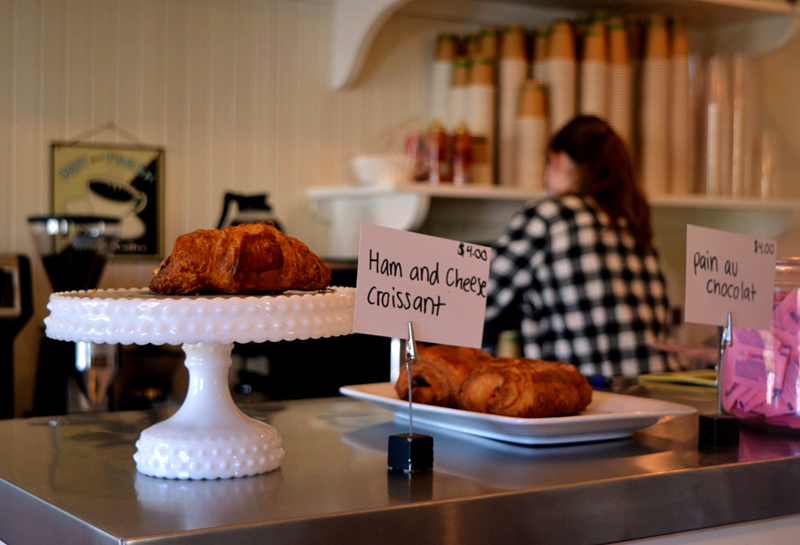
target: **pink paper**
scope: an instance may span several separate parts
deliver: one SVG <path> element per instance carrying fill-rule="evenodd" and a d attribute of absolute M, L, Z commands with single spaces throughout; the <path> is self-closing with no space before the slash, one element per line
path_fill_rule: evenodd
<path fill-rule="evenodd" d="M 793 336 L 795 336 L 800 328 L 800 312 L 798 312 L 798 301 L 797 291 L 795 290 L 786 297 L 778 306 L 774 311 L 773 322 L 773 328 L 787 333 Z"/>

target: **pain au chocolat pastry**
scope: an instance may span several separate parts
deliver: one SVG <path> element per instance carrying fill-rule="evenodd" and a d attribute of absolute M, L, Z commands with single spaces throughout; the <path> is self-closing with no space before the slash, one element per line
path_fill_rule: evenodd
<path fill-rule="evenodd" d="M 276 292 L 291 290 L 309 291 L 322 289 L 330 285 L 331 271 L 304 243 L 285 235 L 273 226 L 263 223 L 251 223 L 227 227 L 223 230 L 200 230 L 180 236 L 176 241 L 171 255 L 162 261 L 149 285 L 150 289 L 157 293 L 170 295 L 191 294 L 246 294 Z"/>
<path fill-rule="evenodd" d="M 591 402 L 592 390 L 586 378 L 572 365 L 564 363 L 518 358 L 496 358 L 471 372 L 462 383 L 458 398 L 458 408 L 466 410 L 512 417 L 544 417 L 566 415 L 581 411 Z"/>
<path fill-rule="evenodd" d="M 410 368 L 412 383 L 412 400 L 419 403 L 449 407 L 456 407 L 457 396 L 461 383 L 468 374 L 482 364 L 490 360 L 491 356 L 482 350 L 476 349 L 443 345 L 437 345 L 426 347 L 421 347 L 418 352 L 418 359 L 410 363 Z M 405 365 L 402 365 L 395 389 L 401 399 L 408 400 L 408 376 Z"/>

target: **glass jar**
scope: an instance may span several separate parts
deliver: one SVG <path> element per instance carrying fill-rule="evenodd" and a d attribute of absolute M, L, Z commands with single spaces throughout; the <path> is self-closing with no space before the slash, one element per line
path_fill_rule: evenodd
<path fill-rule="evenodd" d="M 721 380 L 723 409 L 727 412 L 749 421 L 784 428 L 800 429 L 800 295 L 800 258 L 785 258 L 776 260 L 775 286 L 773 296 L 773 313 L 772 326 L 769 331 L 733 327 L 733 345 L 726 349 Z"/>

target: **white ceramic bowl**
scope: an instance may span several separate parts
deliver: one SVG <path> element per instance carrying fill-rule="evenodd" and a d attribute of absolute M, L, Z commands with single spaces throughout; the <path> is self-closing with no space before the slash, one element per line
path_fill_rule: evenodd
<path fill-rule="evenodd" d="M 351 165 L 358 180 L 361 185 L 390 184 L 408 182 L 412 181 L 414 169 L 414 159 L 403 154 L 374 154 L 372 155 L 357 155 L 351 161 Z"/>

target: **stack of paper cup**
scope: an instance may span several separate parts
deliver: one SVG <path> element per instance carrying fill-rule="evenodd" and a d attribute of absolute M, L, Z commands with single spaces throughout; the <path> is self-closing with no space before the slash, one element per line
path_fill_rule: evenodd
<path fill-rule="evenodd" d="M 486 149 L 486 155 L 488 159 L 488 164 L 492 165 L 495 152 L 495 99 L 496 95 L 494 81 L 494 64 L 492 60 L 478 58 L 472 65 L 468 87 L 469 105 L 467 124 L 471 135 L 485 137 Z"/>
<path fill-rule="evenodd" d="M 592 115 L 603 118 L 607 116 L 606 100 L 607 84 L 607 71 L 606 32 L 605 24 L 601 22 L 595 22 L 588 26 L 583 35 L 583 56 L 581 64 L 580 87 L 580 112 L 584 115 Z"/>
<path fill-rule="evenodd" d="M 724 65 L 723 84 L 720 103 L 721 123 L 721 147 L 720 151 L 721 163 L 720 173 L 721 177 L 721 191 L 723 196 L 732 196 L 733 148 L 733 107 L 732 84 L 732 63 L 730 58 L 724 58 Z"/>
<path fill-rule="evenodd" d="M 433 66 L 432 82 L 431 120 L 438 120 L 446 126 L 450 126 L 451 85 L 453 77 L 453 64 L 456 54 L 456 37 L 451 34 L 444 34 L 438 37 L 437 54 Z"/>
<path fill-rule="evenodd" d="M 630 57 L 631 77 L 633 89 L 632 104 L 632 117 L 631 138 L 629 143 L 639 175 L 641 176 L 641 129 L 642 121 L 640 117 L 642 109 L 642 59 L 644 55 L 644 35 L 643 24 L 638 16 L 630 16 L 625 19 L 628 42 L 628 49 Z"/>
<path fill-rule="evenodd" d="M 545 93 L 543 84 L 535 80 L 527 80 L 521 87 L 518 116 L 516 122 L 516 186 L 534 189 L 543 189 L 543 175 L 545 164 L 548 135 L 547 128 Z"/>
<path fill-rule="evenodd" d="M 633 101 L 633 75 L 624 20 L 620 17 L 611 18 L 608 29 L 609 59 L 608 72 L 607 115 L 609 124 L 622 139 L 628 147 L 632 152 Z"/>
<path fill-rule="evenodd" d="M 668 124 L 669 114 L 669 72 L 668 37 L 665 21 L 662 16 L 654 16 L 648 21 L 645 56 L 642 66 L 641 148 L 641 171 L 645 192 L 649 195 L 667 194 L 670 176 L 669 163 L 669 128 Z"/>
<path fill-rule="evenodd" d="M 670 76 L 670 132 L 669 148 L 670 152 L 670 171 L 671 175 L 670 192 L 676 194 L 688 194 L 692 186 L 690 158 L 691 150 L 693 146 L 690 101 L 689 45 L 685 25 L 679 20 L 675 20 L 673 24 Z"/>
<path fill-rule="evenodd" d="M 546 68 L 547 51 L 549 32 L 549 27 L 538 27 L 535 31 L 534 36 L 533 51 L 532 74 L 534 79 L 543 83 L 546 85 L 547 81 Z"/>
<path fill-rule="evenodd" d="M 732 167 L 732 106 L 730 84 L 730 64 L 727 58 L 715 55 L 709 60 L 708 69 L 706 148 L 706 191 L 709 196 L 731 195 Z"/>
<path fill-rule="evenodd" d="M 716 57 L 709 60 L 707 67 L 708 72 L 706 93 L 705 134 L 705 193 L 709 196 L 717 196 L 721 194 L 720 151 L 721 142 L 720 125 L 720 110 L 719 103 L 721 80 L 720 59 Z"/>
<path fill-rule="evenodd" d="M 753 156 L 756 119 L 755 118 L 754 96 L 752 84 L 752 69 L 750 59 L 743 55 L 736 55 L 733 60 L 733 144 L 732 195 L 736 197 L 753 195 Z"/>
<path fill-rule="evenodd" d="M 732 74 L 732 168 L 731 195 L 735 197 L 744 196 L 744 162 L 745 148 L 744 144 L 745 122 L 745 93 L 746 63 L 744 57 L 738 55 L 733 59 Z"/>
<path fill-rule="evenodd" d="M 453 66 L 453 77 L 450 95 L 450 124 L 446 127 L 451 133 L 459 123 L 468 121 L 468 111 L 469 107 L 468 92 L 468 87 L 470 75 L 470 62 L 466 57 L 460 56 L 455 59 Z"/>
<path fill-rule="evenodd" d="M 518 25 L 511 25 L 503 30 L 501 42 L 501 55 L 498 74 L 498 93 L 499 97 L 498 112 L 498 184 L 512 186 L 515 181 L 514 169 L 515 165 L 515 148 L 516 120 L 520 88 L 527 75 L 527 66 L 524 30 Z"/>
<path fill-rule="evenodd" d="M 548 41 L 547 72 L 547 80 L 549 87 L 549 102 L 550 108 L 548 117 L 550 122 L 550 129 L 553 134 L 560 130 L 574 118 L 576 110 L 576 68 L 574 35 L 570 24 L 566 21 L 558 21 L 553 26 Z"/>

